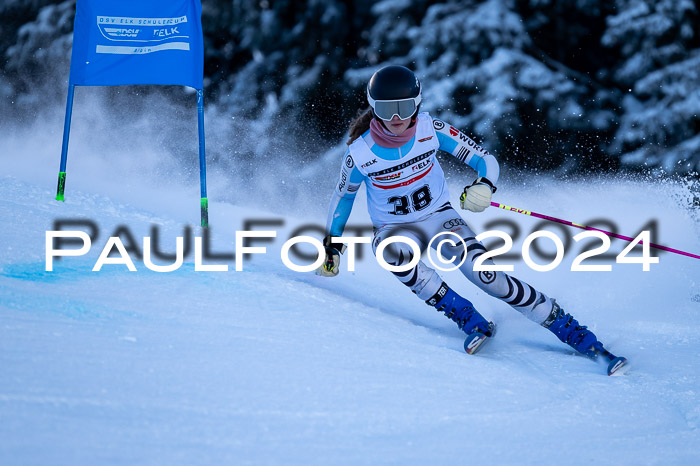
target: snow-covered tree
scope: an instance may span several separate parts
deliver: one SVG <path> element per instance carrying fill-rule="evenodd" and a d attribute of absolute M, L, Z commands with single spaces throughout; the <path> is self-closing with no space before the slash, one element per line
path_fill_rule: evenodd
<path fill-rule="evenodd" d="M 623 103 L 624 111 L 615 139 L 610 148 L 611 152 L 620 156 L 623 164 L 638 167 L 648 166 L 667 172 L 687 173 L 700 171 L 700 17 L 696 3 L 690 0 L 617 0 L 618 14 L 608 18 L 608 28 L 603 39 L 604 44 L 618 51 L 622 59 L 614 71 L 614 81 L 628 91 Z"/>
<path fill-rule="evenodd" d="M 229 20 L 227 24 L 220 23 L 213 40 L 218 40 L 222 34 L 228 36 L 228 42 L 220 48 L 207 53 L 207 74 L 217 76 L 218 81 L 213 87 L 221 105 L 248 117 L 256 116 L 273 101 L 278 108 L 280 116 L 313 127 L 320 136 L 337 136 L 341 134 L 335 121 L 329 120 L 329 116 L 348 115 L 342 105 L 346 93 L 341 78 L 348 58 L 356 51 L 362 25 L 366 16 L 361 7 L 369 1 L 344 2 L 333 0 L 269 1 L 236 0 L 225 6 L 205 11 L 205 23 L 216 13 Z"/>
<path fill-rule="evenodd" d="M 424 108 L 473 134 L 505 162 L 518 167 L 572 169 L 615 168 L 619 163 L 634 169 L 650 165 L 672 173 L 698 171 L 700 162 L 700 48 L 698 2 L 690 0 L 419 0 L 214 0 L 203 2 L 203 25 L 205 45 L 205 89 L 209 106 L 237 120 L 231 129 L 269 128 L 283 134 L 305 134 L 298 151 L 308 157 L 342 140 L 347 124 L 359 108 L 365 106 L 365 85 L 373 72 L 386 63 L 402 64 L 415 69 L 425 86 Z M 62 102 L 68 77 L 75 0 L 0 0 L 0 98 L 14 103 L 16 111 L 32 112 L 51 101 Z M 258 158 L 261 146 L 256 146 L 248 155 Z"/>
<path fill-rule="evenodd" d="M 27 14 L 35 11 L 36 17 L 18 28 L 10 27 L 14 23 L 8 23 L 1 29 L 9 34 L 16 31 L 16 35 L 4 51 L 5 67 L 6 76 L 14 89 L 14 93 L 22 97 L 25 101 L 50 102 L 52 95 L 47 93 L 47 86 L 55 89 L 56 82 L 67 82 L 72 42 L 72 32 L 75 13 L 75 0 L 66 0 L 59 3 L 44 5 L 49 2 L 35 1 L 23 3 L 19 2 L 8 2 L 0 7 L 2 14 L 21 11 Z M 11 36 L 1 39 L 5 41 L 11 40 Z"/>
<path fill-rule="evenodd" d="M 415 68 L 425 87 L 424 108 L 479 137 L 487 147 L 499 153 L 500 159 L 522 167 L 538 168 L 595 166 L 605 159 L 600 139 L 610 132 L 615 116 L 610 108 L 609 95 L 601 86 L 593 86 L 584 76 L 554 59 L 544 61 L 533 56 L 537 49 L 517 9 L 517 2 L 509 0 L 454 0 L 431 5 L 417 19 L 408 10 L 410 2 L 380 2 L 372 10 L 378 17 L 369 35 L 367 55 Z M 348 71 L 345 78 L 348 83 L 360 89 L 376 66 Z M 410 41 L 402 50 L 395 50 L 387 57 L 382 52 L 402 34 Z"/>

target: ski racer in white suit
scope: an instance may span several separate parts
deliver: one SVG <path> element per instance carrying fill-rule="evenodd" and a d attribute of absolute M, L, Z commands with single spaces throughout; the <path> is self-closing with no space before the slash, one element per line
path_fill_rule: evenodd
<path fill-rule="evenodd" d="M 476 234 L 451 205 L 444 173 L 436 157 L 438 150 L 446 152 L 474 169 L 479 177 L 465 189 L 460 200 L 461 208 L 474 212 L 481 212 L 489 206 L 499 178 L 499 167 L 495 158 L 462 132 L 427 113 L 419 113 L 422 86 L 411 70 L 401 66 L 387 66 L 377 71 L 368 83 L 367 94 L 371 108 L 351 124 L 349 147 L 343 157 L 340 176 L 332 197 L 327 221 L 326 260 L 317 273 L 324 276 L 337 276 L 342 247 L 331 239 L 342 235 L 357 192 L 364 181 L 366 187 L 368 209 L 374 227 L 373 250 L 376 254 L 377 245 L 387 237 L 400 235 L 412 238 L 424 251 L 435 234 L 448 231 L 460 236 L 464 241 L 448 247 L 443 246 L 441 252 L 444 257 L 466 258 L 459 269 L 465 277 L 488 294 L 504 301 L 531 320 L 549 329 L 563 341 L 583 353 L 592 356 L 597 339 L 593 333 L 560 308 L 555 301 L 525 282 L 502 272 L 474 272 L 474 261 L 487 250 L 475 238 Z M 405 272 L 392 272 L 420 298 L 455 321 L 467 335 L 478 332 L 491 337 L 495 328 L 474 307 L 471 302 L 451 289 L 435 270 L 420 260 L 416 266 Z M 391 265 L 406 265 L 413 259 L 413 251 L 407 243 L 393 242 L 385 249 L 384 256 Z M 489 258 L 484 264 L 494 264 Z"/>

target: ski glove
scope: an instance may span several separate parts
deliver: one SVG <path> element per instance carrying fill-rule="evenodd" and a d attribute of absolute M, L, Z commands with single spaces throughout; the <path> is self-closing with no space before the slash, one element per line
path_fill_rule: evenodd
<path fill-rule="evenodd" d="M 469 210 L 475 212 L 481 212 L 490 206 L 492 194 L 496 191 L 496 188 L 491 181 L 483 177 L 479 177 L 471 185 L 464 188 L 464 191 L 460 197 L 460 205 L 462 209 Z"/>
<path fill-rule="evenodd" d="M 346 246 L 344 244 L 332 243 L 332 236 L 329 235 L 324 238 L 323 243 L 325 250 L 325 259 L 322 265 L 316 270 L 316 274 L 325 277 L 333 277 L 339 274 L 340 256 L 344 251 Z"/>

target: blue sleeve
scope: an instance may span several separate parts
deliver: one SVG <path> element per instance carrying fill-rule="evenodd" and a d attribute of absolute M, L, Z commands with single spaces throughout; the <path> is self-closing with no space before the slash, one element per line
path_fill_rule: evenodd
<path fill-rule="evenodd" d="M 433 123 L 440 145 L 440 149 L 451 154 L 463 163 L 467 164 L 476 171 L 479 177 L 484 177 L 490 180 L 495 185 L 498 181 L 500 174 L 500 168 L 496 158 L 466 135 L 457 129 L 437 119 L 433 119 Z"/>
<path fill-rule="evenodd" d="M 333 236 L 341 236 L 347 223 L 349 217 L 353 206 L 355 197 L 341 197 L 334 193 L 331 202 L 327 224 L 327 233 Z"/>
<path fill-rule="evenodd" d="M 331 199 L 327 220 L 326 231 L 333 236 L 342 236 L 345 227 L 351 212 L 357 192 L 364 180 L 364 176 L 357 168 L 354 163 L 345 163 L 352 156 L 346 150 L 341 167 L 339 179 Z M 351 170 L 348 166 L 352 166 Z"/>
<path fill-rule="evenodd" d="M 459 143 L 455 140 L 442 132 L 436 131 L 438 140 L 440 144 L 440 149 L 451 154 L 452 154 Z"/>

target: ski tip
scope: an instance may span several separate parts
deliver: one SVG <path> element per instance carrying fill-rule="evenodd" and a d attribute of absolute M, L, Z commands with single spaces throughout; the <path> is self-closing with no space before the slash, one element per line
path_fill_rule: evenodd
<path fill-rule="evenodd" d="M 480 332 L 474 332 L 468 336 L 465 340 L 464 344 L 464 348 L 467 354 L 473 355 L 481 348 L 482 344 L 486 341 L 487 337 L 486 335 Z"/>
<path fill-rule="evenodd" d="M 620 370 L 627 365 L 627 359 L 623 357 L 616 357 L 611 360 L 608 366 L 607 371 L 608 376 L 611 376 L 615 374 L 620 375 L 625 371 Z"/>

